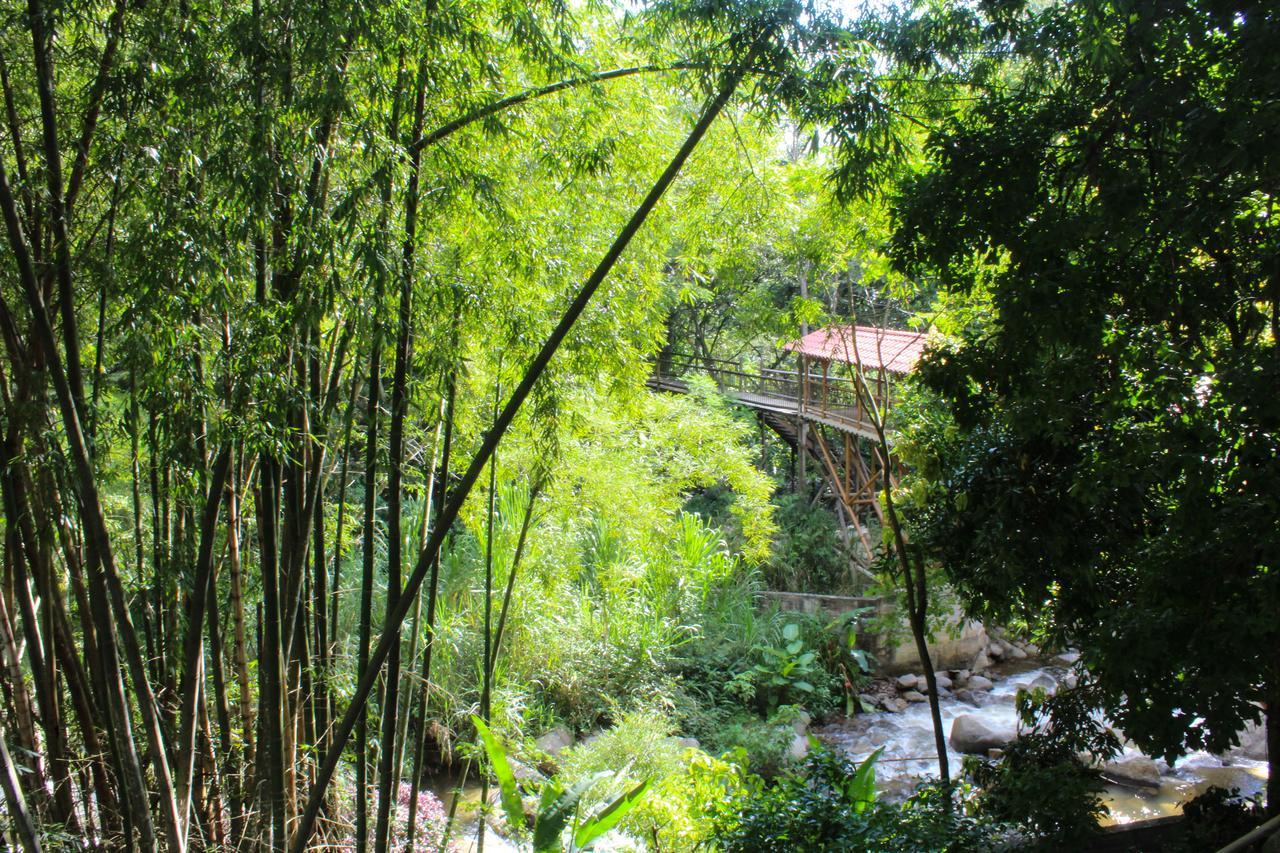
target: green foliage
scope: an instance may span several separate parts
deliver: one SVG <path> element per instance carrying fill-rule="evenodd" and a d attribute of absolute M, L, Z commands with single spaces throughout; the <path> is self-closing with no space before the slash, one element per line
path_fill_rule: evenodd
<path fill-rule="evenodd" d="M 746 770 L 765 778 L 773 778 L 784 772 L 793 762 L 790 749 L 797 736 L 795 723 L 801 710 L 795 706 L 784 706 L 768 718 L 763 719 L 754 713 L 732 712 L 717 716 L 715 729 L 706 731 L 702 743 L 711 754 L 734 755 Z"/>
<path fill-rule="evenodd" d="M 784 775 L 768 786 L 747 787 L 715 816 L 716 839 L 725 853 L 804 850 L 835 850 L 884 851 L 976 851 L 994 849 L 995 829 L 959 813 L 959 805 L 946 803 L 948 795 L 927 787 L 899 806 L 879 802 L 874 793 L 874 767 L 879 751 L 855 767 L 822 747 L 812 750 L 803 768 Z"/>
<path fill-rule="evenodd" d="M 751 625 L 754 582 L 744 559 L 728 547 L 724 533 L 681 508 L 686 492 L 707 483 L 723 483 L 732 508 L 755 519 L 747 528 L 767 546 L 769 484 L 751 467 L 739 425 L 717 405 L 705 410 L 681 396 L 592 397 L 591 429 L 567 428 L 559 441 L 565 468 L 537 497 L 496 671 L 495 714 L 506 730 L 539 730 L 558 720 L 581 732 L 621 719 L 630 708 L 671 701 L 689 649 L 724 625 Z M 478 694 L 475 679 L 481 647 L 478 640 L 483 601 L 473 592 L 482 585 L 487 522 L 479 500 L 467 515 L 467 533 L 455 537 L 444 564 L 435 668 L 444 723 L 455 731 L 463 728 Z M 514 478 L 500 477 L 493 550 L 497 589 L 502 589 L 512 561 L 530 489 Z M 539 449 L 520 440 L 505 459 L 515 469 Z M 697 442 L 684 432 L 691 421 L 699 425 Z"/>
<path fill-rule="evenodd" d="M 684 763 L 684 749 L 676 742 L 674 721 L 662 706 L 650 706 L 628 711 L 612 726 L 597 733 L 565 750 L 558 759 L 557 777 L 570 781 L 585 778 L 604 771 L 622 771 L 629 775 L 658 780 L 680 771 Z"/>
<path fill-rule="evenodd" d="M 697 748 L 682 748 L 673 736 L 675 720 L 660 708 L 648 708 L 624 715 L 618 724 L 568 749 L 561 755 L 557 778 L 568 784 L 609 771 L 618 771 L 591 790 L 588 801 L 593 807 L 629 790 L 628 778 L 641 777 L 653 780 L 648 795 L 617 824 L 623 835 L 656 850 L 692 850 L 712 843 L 712 816 L 746 787 L 760 781 L 746 770 L 747 758 L 740 747 L 721 760 Z"/>
<path fill-rule="evenodd" d="M 665 850 L 674 843 L 684 850 L 689 839 L 704 837 L 708 831 L 698 795 L 713 788 L 711 768 L 720 764 L 699 750 L 681 748 L 675 736 L 675 721 L 664 708 L 651 706 L 624 714 L 617 724 L 566 750 L 559 758 L 557 778 L 570 782 L 607 771 L 618 772 L 592 791 L 592 801 L 603 801 L 626 792 L 629 778 L 645 778 L 654 781 L 650 794 L 619 823 L 620 830 L 630 838 L 651 840 L 656 836 L 663 840 L 654 846 Z M 726 764 L 723 771 L 731 772 Z"/>
<path fill-rule="evenodd" d="M 770 714 L 781 705 L 798 705 L 809 703 L 819 696 L 815 684 L 821 671 L 816 662 L 817 652 L 806 648 L 797 623 L 791 622 L 784 625 L 780 645 L 763 645 L 757 648 L 760 661 L 749 670 L 734 677 L 727 689 L 731 692 L 758 704 L 763 712 Z"/>
<path fill-rule="evenodd" d="M 871 612 L 872 608 L 859 608 L 832 619 L 818 632 L 814 641 L 822 667 L 828 673 L 839 683 L 843 692 L 845 716 L 851 716 L 859 711 L 873 710 L 857 704 L 857 697 L 863 684 L 870 678 L 875 662 L 875 656 L 859 647 L 859 628 L 864 618 Z"/>
<path fill-rule="evenodd" d="M 580 819 L 578 806 L 587 792 L 612 774 L 601 772 L 578 780 L 567 789 L 558 779 L 550 779 L 543 783 L 536 812 L 533 816 L 531 847 L 533 853 L 555 853 L 588 849 L 595 840 L 618 824 L 643 798 L 651 783 L 647 778 L 584 819 Z M 481 719 L 472 716 L 472 722 L 483 743 L 489 766 L 498 781 L 502 805 L 511 831 L 520 837 L 525 833 L 527 818 L 517 781 L 510 768 L 505 749 Z M 566 829 L 570 837 L 565 841 Z"/>
<path fill-rule="evenodd" d="M 1268 3 L 1184 0 L 1137 13 L 1127 3 L 998 4 L 988 36 L 1006 57 L 974 90 L 974 102 L 931 129 L 926 168 L 901 183 L 895 203 L 895 259 L 910 274 L 934 277 L 956 302 L 970 297 L 979 308 L 920 368 L 921 379 L 944 401 L 949 418 L 930 429 L 932 495 L 917 540 L 939 559 L 977 613 L 997 621 L 1024 619 L 1053 643 L 1081 647 L 1107 713 L 1140 748 L 1171 759 L 1191 748 L 1222 749 L 1279 694 L 1280 674 L 1270 650 L 1280 643 L 1280 540 L 1270 535 L 1280 495 L 1280 357 L 1280 296 L 1273 262 L 1280 242 L 1271 187 L 1280 148 L 1275 113 L 1280 76 L 1274 57 L 1280 41 Z"/>
<path fill-rule="evenodd" d="M 976 803 L 979 810 L 995 820 L 1014 825 L 1031 836 L 1034 849 L 1053 850 L 1082 849 L 1088 847 L 1100 832 L 1099 821 L 1107 813 L 1100 797 L 1104 787 L 1100 772 L 1080 758 L 1087 755 L 1104 762 L 1118 753 L 1121 743 L 1096 713 L 1097 692 L 1093 686 L 1085 684 L 1048 698 L 1042 690 L 1018 693 L 1018 710 L 1025 731 L 1007 746 L 999 760 L 991 761 L 974 757 L 966 757 L 966 770 L 980 791 Z"/>
<path fill-rule="evenodd" d="M 776 497 L 778 533 L 766 571 L 766 579 L 772 589 L 787 591 L 839 594 L 851 588 L 850 557 L 838 533 L 839 525 L 833 513 L 821 506 L 814 506 L 801 495 L 783 494 Z"/>
<path fill-rule="evenodd" d="M 1192 853 L 1204 850 L 1217 850 L 1246 835 L 1266 820 L 1266 810 L 1258 798 L 1249 799 L 1241 797 L 1238 791 L 1212 787 L 1182 805 L 1184 819 L 1181 831 L 1169 849 L 1175 853 Z"/>

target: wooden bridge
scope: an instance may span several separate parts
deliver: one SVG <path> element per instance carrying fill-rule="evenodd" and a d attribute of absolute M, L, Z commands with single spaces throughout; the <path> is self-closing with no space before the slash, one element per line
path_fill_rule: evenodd
<path fill-rule="evenodd" d="M 923 334 L 861 326 L 834 326 L 813 332 L 785 346 L 784 359 L 795 363 L 790 369 L 771 368 L 663 350 L 648 383 L 653 389 L 687 394 L 690 374 L 706 374 L 725 396 L 751 409 L 796 452 L 798 485 L 805 486 L 807 457 L 819 460 L 823 485 L 833 494 L 842 529 L 855 531 L 860 547 L 853 550 L 865 568 L 874 559 L 877 538 L 870 529 L 871 523 L 883 524 L 878 496 L 887 466 L 892 480 L 897 465 L 891 460 L 886 467 L 879 449 L 876 418 L 887 419 L 894 405 L 896 380 L 913 368 L 923 349 Z"/>

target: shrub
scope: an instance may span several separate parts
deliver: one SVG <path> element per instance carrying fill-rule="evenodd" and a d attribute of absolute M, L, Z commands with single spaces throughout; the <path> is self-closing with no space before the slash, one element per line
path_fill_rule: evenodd
<path fill-rule="evenodd" d="M 796 737 L 795 722 L 799 709 L 793 706 L 783 706 L 770 719 L 763 720 L 753 714 L 741 713 L 725 719 L 720 730 L 709 733 L 702 745 L 713 754 L 736 754 L 740 763 L 751 772 L 765 778 L 772 778 L 783 772 L 790 764 L 789 750 Z"/>
<path fill-rule="evenodd" d="M 833 513 L 822 507 L 813 507 L 801 495 L 787 494 L 775 498 L 775 518 L 779 530 L 766 571 L 766 580 L 771 588 L 787 591 L 837 593 L 848 591 L 852 585 L 849 569 L 849 553 L 839 534 L 839 524 Z"/>
<path fill-rule="evenodd" d="M 966 772 L 981 790 L 977 808 L 994 819 L 1015 824 L 1034 837 L 1032 850 L 1083 849 L 1100 831 L 1099 820 L 1107 811 L 1100 797 L 1104 785 L 1100 773 L 1079 758 L 1082 753 L 1104 760 L 1117 753 L 1121 744 L 1096 714 L 1091 687 L 1086 684 L 1049 698 L 1042 690 L 1018 693 L 1018 712 L 1027 731 L 1007 747 L 999 762 L 971 758 L 966 760 Z"/>
<path fill-rule="evenodd" d="M 1236 789 L 1228 790 L 1217 787 L 1212 787 L 1183 805 L 1184 822 L 1182 828 L 1183 834 L 1170 850 L 1188 853 L 1195 851 L 1216 850 L 1245 835 L 1265 820 L 1265 810 L 1259 798 L 1242 798 Z"/>
<path fill-rule="evenodd" d="M 856 768 L 832 752 L 820 747 L 813 749 L 802 768 L 777 779 L 772 785 L 743 786 L 740 794 L 722 807 L 713 820 L 716 839 L 725 853 L 767 853 L 798 850 L 842 850 L 893 853 L 909 851 L 980 851 L 994 848 L 999 828 L 962 814 L 958 804 L 947 800 L 951 795 L 927 786 L 901 806 L 877 802 L 874 797 L 874 756 Z"/>
<path fill-rule="evenodd" d="M 606 800 L 624 792 L 634 779 L 651 779 L 651 791 L 618 825 L 624 834 L 657 850 L 689 850 L 709 842 L 712 832 L 711 816 L 725 800 L 738 795 L 752 777 L 745 769 L 745 754 L 738 749 L 735 760 L 716 759 L 700 750 L 683 748 L 673 736 L 674 721 L 659 708 L 625 714 L 617 726 L 565 752 L 558 777 L 569 787 L 579 781 L 612 771 L 615 775 L 590 790 L 591 801 Z"/>

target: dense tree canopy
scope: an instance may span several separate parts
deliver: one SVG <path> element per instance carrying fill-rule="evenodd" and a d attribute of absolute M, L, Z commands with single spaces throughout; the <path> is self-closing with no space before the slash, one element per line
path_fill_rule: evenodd
<path fill-rule="evenodd" d="M 1222 748 L 1266 707 L 1274 772 L 1280 708 L 1280 542 L 1274 534 L 1280 498 L 1280 235 L 1275 219 L 1280 135 L 1280 18 L 1268 3 L 1181 2 L 1159 6 L 1092 2 L 1045 7 L 1015 3 L 993 6 L 992 46 L 1014 56 L 970 106 L 930 134 L 927 167 L 897 191 L 895 257 L 905 268 L 929 275 L 976 307 L 951 344 L 934 351 L 923 375 L 955 416 L 936 422 L 922 441 L 935 496 L 923 512 L 926 539 L 979 613 L 1029 619 L 1051 642 L 1079 644 L 1115 721 L 1138 743 L 1172 757 L 1189 748 Z"/>

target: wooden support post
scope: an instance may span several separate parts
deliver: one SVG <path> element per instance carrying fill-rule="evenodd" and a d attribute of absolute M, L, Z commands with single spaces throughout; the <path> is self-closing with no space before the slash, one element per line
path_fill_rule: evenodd
<path fill-rule="evenodd" d="M 822 364 L 822 398 L 821 407 L 824 414 L 828 408 L 828 394 L 829 388 L 828 377 L 830 363 L 824 361 Z"/>
<path fill-rule="evenodd" d="M 807 458 L 808 424 L 801 416 L 798 420 L 796 487 L 796 492 L 802 499 L 807 497 L 807 481 L 806 464 Z"/>
<path fill-rule="evenodd" d="M 851 483 L 852 449 L 852 438 L 848 433 L 844 433 L 844 453 L 843 460 L 844 490 L 846 494 L 852 494 Z"/>

